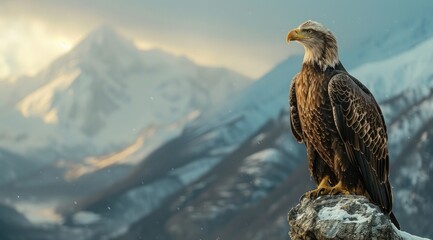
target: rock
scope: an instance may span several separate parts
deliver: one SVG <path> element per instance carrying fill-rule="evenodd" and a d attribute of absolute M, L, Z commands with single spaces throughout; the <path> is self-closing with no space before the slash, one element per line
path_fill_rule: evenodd
<path fill-rule="evenodd" d="M 362 196 L 348 195 L 350 196 L 337 195 L 339 196 L 323 196 L 313 200 L 303 198 L 297 206 L 290 210 L 288 217 L 288 221 L 291 228 L 289 234 L 292 239 L 312 240 L 345 239 L 355 240 L 368 239 L 387 239 L 391 240 L 416 239 L 427 239 L 415 236 L 399 230 L 394 226 L 386 215 L 384 215 L 378 207 L 370 202 L 366 197 Z"/>

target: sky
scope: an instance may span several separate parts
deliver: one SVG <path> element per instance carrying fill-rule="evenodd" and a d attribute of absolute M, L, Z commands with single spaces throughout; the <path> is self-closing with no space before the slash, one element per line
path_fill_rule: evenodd
<path fill-rule="evenodd" d="M 287 32 L 309 18 L 322 22 L 336 34 L 341 49 L 352 47 L 371 36 L 387 30 L 385 26 L 396 25 L 416 17 L 421 11 L 430 11 L 430 0 L 420 0 L 416 1 L 404 0 L 397 2 L 390 0 L 377 1 L 373 0 L 359 1 L 336 0 L 320 1 L 306 0 L 302 1 L 286 0 L 261 1 L 257 0 L 221 0 L 217 1 L 203 0 L 138 0 L 134 1 L 100 0 L 76 0 L 72 1 L 54 0 L 25 1 L 21 0 L 0 0 L 0 80 L 24 74 L 33 75 L 45 67 L 58 56 L 67 52 L 81 39 L 93 29 L 101 25 L 110 25 L 123 35 L 131 39 L 142 49 L 157 48 L 179 55 L 184 55 L 198 64 L 212 66 L 227 67 L 253 78 L 258 78 L 284 59 L 293 54 L 300 54 L 304 51 L 299 45 L 287 46 L 285 40 Z"/>

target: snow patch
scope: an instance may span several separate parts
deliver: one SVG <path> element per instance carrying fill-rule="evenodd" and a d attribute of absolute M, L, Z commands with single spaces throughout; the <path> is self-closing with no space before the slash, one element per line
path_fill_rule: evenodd
<path fill-rule="evenodd" d="M 362 223 L 371 221 L 372 219 L 371 213 L 375 210 L 365 204 L 363 205 L 367 207 L 367 211 L 362 213 L 363 214 L 358 213 L 350 214 L 345 210 L 344 209 L 345 205 L 341 202 L 338 202 L 335 206 L 329 207 L 324 207 L 319 211 L 318 216 L 320 220 L 327 221 L 329 220 L 340 221 L 344 223 Z"/>
<path fill-rule="evenodd" d="M 73 222 L 76 224 L 81 224 L 83 225 L 90 224 L 98 222 L 101 218 L 98 214 L 91 212 L 84 211 L 80 211 L 80 212 L 75 213 L 72 218 L 73 218 Z"/>
<path fill-rule="evenodd" d="M 17 211 L 21 213 L 32 223 L 38 225 L 53 225 L 62 224 L 64 220 L 62 216 L 56 212 L 54 204 L 48 203 L 21 202 L 18 202 L 13 205 Z"/>
<path fill-rule="evenodd" d="M 391 224 L 393 228 L 394 232 L 396 232 L 398 236 L 399 236 L 404 240 L 429 240 L 431 239 L 415 236 L 410 234 L 404 231 L 399 230 L 392 224 Z"/>
<path fill-rule="evenodd" d="M 57 123 L 58 118 L 57 113 L 57 109 L 52 106 L 53 101 L 56 93 L 61 91 L 65 91 L 80 74 L 82 72 L 78 69 L 72 70 L 74 71 L 64 73 L 49 83 L 42 87 L 36 90 L 18 103 L 17 107 L 23 116 L 28 117 L 32 116 L 39 117 L 43 119 L 45 123 L 52 124 Z"/>
<path fill-rule="evenodd" d="M 176 169 L 171 172 L 170 171 L 170 175 L 175 176 L 177 176 L 184 185 L 187 185 L 191 183 L 199 178 L 212 169 L 221 159 L 219 158 L 203 158 L 205 159 L 200 159 L 181 167 Z"/>
<path fill-rule="evenodd" d="M 260 163 L 258 162 L 269 163 L 277 163 L 281 162 L 281 153 L 274 149 L 265 149 L 265 150 L 255 153 L 249 156 L 246 160 L 248 162 L 255 162 Z"/>

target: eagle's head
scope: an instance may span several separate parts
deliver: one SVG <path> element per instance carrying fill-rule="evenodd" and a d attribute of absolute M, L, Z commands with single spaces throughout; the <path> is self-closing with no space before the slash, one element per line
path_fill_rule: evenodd
<path fill-rule="evenodd" d="M 287 42 L 294 41 L 298 41 L 305 47 L 304 63 L 317 64 L 320 68 L 324 70 L 329 67 L 333 68 L 339 63 L 337 43 L 336 39 L 332 32 L 321 24 L 317 22 L 309 20 L 303 23 L 297 28 L 290 31 L 287 36 Z"/>

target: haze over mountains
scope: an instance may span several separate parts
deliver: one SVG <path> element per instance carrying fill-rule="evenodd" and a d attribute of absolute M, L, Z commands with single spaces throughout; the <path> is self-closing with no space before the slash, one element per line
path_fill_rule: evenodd
<path fill-rule="evenodd" d="M 6 111 L 6 126 L 21 126 L 14 132 L 4 126 L 1 145 L 9 150 L 0 155 L 1 162 L 11 161 L 11 169 L 20 169 L 20 173 L 13 176 L 0 189 L 0 194 L 8 207 L 13 207 L 28 215 L 35 213 L 50 223 L 43 228 L 24 221 L 17 211 L 16 224 L 7 228 L 21 230 L 5 232 L 5 236 L 17 239 L 211 239 L 287 239 L 286 213 L 311 186 L 308 176 L 304 147 L 293 140 L 288 123 L 287 96 L 291 78 L 300 69 L 301 57 L 290 57 L 257 81 L 244 88 L 250 80 L 228 70 L 200 67 L 181 57 L 176 57 L 157 50 L 142 52 L 104 26 L 92 33 L 72 51 L 55 62 L 43 72 L 31 79 L 18 79 L 16 83 L 33 80 L 32 88 L 26 85 L 7 96 L 7 103 L 14 108 Z M 431 192 L 432 159 L 433 79 L 430 66 L 432 54 L 433 29 L 425 27 L 426 19 L 366 41 L 363 54 L 357 49 L 344 53 L 343 64 L 357 67 L 349 71 L 373 90 L 383 109 L 388 126 L 392 169 L 391 180 L 394 187 L 395 212 L 404 230 L 423 236 L 433 236 L 429 223 L 432 213 L 433 196 Z M 22 169 L 22 165 L 35 160 L 16 156 L 23 147 L 27 153 L 43 152 L 47 146 L 59 152 L 34 157 L 60 160 L 60 156 L 69 156 L 77 165 L 68 165 L 69 160 L 47 165 L 37 171 Z M 37 205 L 47 199 L 56 199 L 52 205 Z M 388 39 L 385 45 L 376 39 Z"/>

